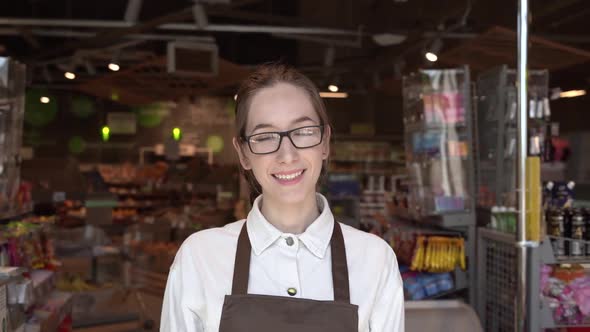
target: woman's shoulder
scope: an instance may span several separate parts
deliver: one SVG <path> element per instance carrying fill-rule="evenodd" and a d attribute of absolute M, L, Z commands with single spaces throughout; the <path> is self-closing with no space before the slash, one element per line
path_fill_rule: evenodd
<path fill-rule="evenodd" d="M 191 235 L 183 242 L 175 256 L 172 266 L 182 265 L 185 262 L 194 262 L 196 266 L 208 266 L 213 262 L 224 261 L 235 255 L 235 250 L 237 246 L 237 239 L 245 220 L 240 220 L 221 227 L 212 228 L 199 231 Z"/>

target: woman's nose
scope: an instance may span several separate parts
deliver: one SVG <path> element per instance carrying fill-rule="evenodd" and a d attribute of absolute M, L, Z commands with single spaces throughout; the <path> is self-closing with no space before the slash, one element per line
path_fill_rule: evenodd
<path fill-rule="evenodd" d="M 288 137 L 283 137 L 282 141 L 280 144 L 279 149 L 277 152 L 277 156 L 279 160 L 279 161 L 287 163 L 291 162 L 297 159 L 298 152 L 296 148 Z"/>

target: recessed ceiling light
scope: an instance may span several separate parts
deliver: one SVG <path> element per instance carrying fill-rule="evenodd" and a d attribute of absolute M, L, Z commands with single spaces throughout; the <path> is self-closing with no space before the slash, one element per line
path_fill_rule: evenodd
<path fill-rule="evenodd" d="M 72 72 L 67 71 L 67 72 L 64 73 L 64 75 L 67 79 L 72 80 L 76 78 L 76 75 Z"/>
<path fill-rule="evenodd" d="M 334 85 L 330 85 L 328 86 L 328 90 L 330 90 L 332 92 L 338 92 L 339 90 L 338 86 Z"/>
<path fill-rule="evenodd" d="M 390 46 L 399 44 L 406 40 L 406 36 L 398 34 L 386 33 L 382 33 L 380 34 L 375 34 L 371 37 L 375 43 L 380 46 Z"/>
<path fill-rule="evenodd" d="M 50 98 L 46 97 L 47 96 L 43 96 L 40 98 L 40 102 L 46 104 L 50 102 Z"/>
<path fill-rule="evenodd" d="M 559 97 L 562 98 L 571 98 L 586 95 L 586 90 L 571 90 L 567 91 L 564 91 L 559 93 Z"/>
<path fill-rule="evenodd" d="M 121 68 L 120 67 L 117 63 L 111 62 L 110 64 L 109 62 L 108 68 L 112 71 L 117 71 Z"/>
<path fill-rule="evenodd" d="M 435 54 L 431 52 L 427 52 L 425 55 L 425 57 L 428 61 L 432 62 L 436 62 L 438 60 L 438 56 Z"/>

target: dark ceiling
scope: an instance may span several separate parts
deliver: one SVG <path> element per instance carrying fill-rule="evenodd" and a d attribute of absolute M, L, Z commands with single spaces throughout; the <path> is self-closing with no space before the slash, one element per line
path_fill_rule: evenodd
<path fill-rule="evenodd" d="M 319 82 L 336 78 L 352 87 L 362 83 L 391 79 L 425 65 L 422 52 L 435 38 L 443 38 L 443 50 L 455 48 L 497 26 L 515 31 L 517 0 L 307 0 L 297 1 L 275 0 L 201 0 L 210 30 L 162 29 L 162 24 L 194 25 L 193 7 L 196 1 L 182 0 L 112 0 L 90 1 L 68 0 L 21 0 L 0 2 L 0 55 L 14 56 L 30 65 L 32 84 L 45 84 L 49 73 L 54 85 L 73 85 L 59 74 L 68 66 L 76 65 L 80 72 L 79 81 L 96 79 L 97 75 L 111 75 L 105 65 L 119 49 L 122 67 L 137 65 L 165 55 L 166 42 L 177 37 L 214 37 L 221 58 L 237 64 L 248 66 L 268 61 L 280 60 L 296 65 Z M 585 52 L 590 51 L 590 38 L 587 27 L 590 11 L 586 0 L 531 0 L 532 32 L 535 36 Z M 551 73 L 553 83 L 580 88 L 589 86 L 589 61 L 580 62 Z M 376 43 L 372 37 L 383 32 L 405 39 L 402 43 L 383 46 Z M 90 27 L 96 21 L 109 23 L 109 27 Z M 97 73 L 82 70 L 88 61 Z M 134 5 L 139 9 L 135 18 L 130 8 Z M 512 50 L 506 57 L 514 57 Z M 435 66 L 446 66 L 443 61 Z M 75 55 L 85 55 L 82 60 Z M 74 21 L 78 26 L 69 25 Z"/>

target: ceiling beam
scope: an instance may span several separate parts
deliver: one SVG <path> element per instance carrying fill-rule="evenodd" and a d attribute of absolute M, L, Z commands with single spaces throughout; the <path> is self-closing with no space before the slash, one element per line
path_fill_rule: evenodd
<path fill-rule="evenodd" d="M 182 10 L 169 14 L 161 16 L 143 23 L 140 23 L 126 27 L 121 28 L 117 28 L 100 33 L 97 36 L 90 38 L 67 43 L 61 47 L 57 47 L 47 51 L 38 54 L 27 60 L 27 62 L 36 62 L 45 59 L 62 55 L 65 53 L 71 53 L 78 49 L 102 47 L 115 42 L 119 40 L 123 37 L 130 34 L 136 34 L 154 30 L 159 26 L 170 22 L 183 21 L 192 17 L 192 7 L 189 7 Z"/>
<path fill-rule="evenodd" d="M 302 26 L 318 26 L 334 28 L 342 28 L 342 25 L 327 24 L 324 21 L 312 20 L 305 18 L 261 13 L 243 10 L 235 10 L 218 7 L 208 7 L 206 11 L 208 16 L 230 18 L 247 20 L 257 22 L 262 22 L 281 25 Z"/>
<path fill-rule="evenodd" d="M 580 1 L 581 0 L 560 0 L 558 1 L 550 1 L 549 4 L 541 8 L 536 12 L 533 7 L 532 14 L 533 24 L 535 24 L 551 15 L 552 14 L 560 10 L 568 7 Z"/>
<path fill-rule="evenodd" d="M 150 22 L 134 26 L 127 22 L 123 21 L 88 20 L 58 19 L 39 19 L 0 17 L 0 25 L 23 26 L 69 27 L 90 28 L 112 28 L 107 32 L 101 33 L 90 40 L 86 40 L 84 44 L 96 45 L 91 43 L 97 43 L 103 39 L 110 37 L 109 41 L 117 40 L 122 38 L 127 35 L 134 33 L 141 33 L 153 27 L 153 29 L 164 30 L 219 32 L 254 33 L 270 33 L 320 35 L 343 36 L 357 36 L 359 32 L 356 30 L 352 30 L 318 27 L 303 27 L 281 26 L 257 25 L 223 24 L 210 24 L 206 27 L 202 29 L 197 28 L 195 24 L 189 23 L 172 23 Z M 191 18 L 193 10 L 189 10 Z M 182 17 L 178 14 L 177 18 Z"/>

